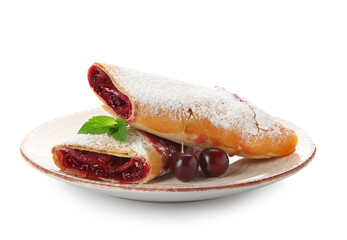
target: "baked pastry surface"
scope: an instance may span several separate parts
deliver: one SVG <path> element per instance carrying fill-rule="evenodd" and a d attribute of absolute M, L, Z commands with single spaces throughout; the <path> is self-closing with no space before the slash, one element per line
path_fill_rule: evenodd
<path fill-rule="evenodd" d="M 107 64 L 94 63 L 88 71 L 88 78 L 90 85 L 96 94 L 104 104 L 104 109 L 114 116 L 124 118 L 131 126 L 175 142 L 180 143 L 185 121 L 189 115 L 189 109 L 192 110 L 210 138 L 213 146 L 222 149 L 230 155 L 234 154 L 251 158 L 263 158 L 287 155 L 294 152 L 297 144 L 297 135 L 293 130 L 286 126 L 285 122 L 270 115 L 235 93 L 231 93 L 220 87 L 208 88 L 153 74 L 143 73 L 135 70 Z M 184 137 L 184 144 L 189 146 L 210 147 L 206 135 L 195 120 L 191 118 L 186 128 L 186 133 Z"/>
<path fill-rule="evenodd" d="M 128 137 L 126 142 L 118 142 L 106 134 L 100 134 L 96 135 L 88 134 L 79 134 L 74 138 L 61 144 L 54 146 L 52 150 L 54 162 L 62 171 L 82 177 L 86 177 L 121 183 L 145 183 L 156 177 L 166 174 L 169 170 L 169 165 L 173 156 L 181 150 L 180 145 L 176 143 L 160 138 L 128 126 Z"/>

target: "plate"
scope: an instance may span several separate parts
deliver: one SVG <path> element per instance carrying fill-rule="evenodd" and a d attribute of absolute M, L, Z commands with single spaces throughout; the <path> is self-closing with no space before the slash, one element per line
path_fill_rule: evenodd
<path fill-rule="evenodd" d="M 20 148 L 21 153 L 25 160 L 32 166 L 38 170 L 50 176 L 75 185 L 114 196 L 129 199 L 145 201 L 164 202 L 175 202 L 203 200 L 217 198 L 246 191 L 264 186 L 271 183 L 281 180 L 295 173 L 304 167 L 313 159 L 316 149 L 315 145 L 309 136 L 301 129 L 293 125 L 290 126 L 296 131 L 299 140 L 296 152 L 288 156 L 257 160 L 237 157 L 230 158 L 230 164 L 226 173 L 219 177 L 215 178 L 205 178 L 200 169 L 196 177 L 190 182 L 181 182 L 169 174 L 155 179 L 145 184 L 116 184 L 102 181 L 76 177 L 62 172 L 54 163 L 52 159 L 51 148 L 57 144 L 74 137 L 83 123 L 93 116 L 98 115 L 109 115 L 102 109 L 93 109 L 58 118 L 42 125 L 31 132 L 24 138 Z"/>

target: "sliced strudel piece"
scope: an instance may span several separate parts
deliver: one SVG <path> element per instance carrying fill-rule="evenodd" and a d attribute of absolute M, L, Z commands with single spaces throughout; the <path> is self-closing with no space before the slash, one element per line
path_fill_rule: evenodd
<path fill-rule="evenodd" d="M 287 127 L 284 122 L 268 114 L 245 99 L 220 87 L 208 88 L 191 84 L 177 80 L 152 74 L 143 73 L 135 70 L 107 64 L 94 63 L 88 71 L 88 79 L 91 87 L 104 104 L 104 108 L 115 117 L 121 117 L 134 127 L 167 139 L 180 143 L 184 124 L 189 114 L 188 109 L 192 110 L 212 141 L 213 146 L 222 149 L 226 152 L 251 158 L 260 158 L 287 155 L 294 152 L 297 144 L 297 137 L 294 131 Z M 184 141 L 185 145 L 192 146 L 206 147 L 210 146 L 204 133 L 195 120 L 191 119 L 187 126 Z"/>
<path fill-rule="evenodd" d="M 170 163 L 173 156 L 181 151 L 181 146 L 178 144 L 128 126 L 128 137 L 126 142 L 118 142 L 106 134 L 93 135 L 91 134 L 79 134 L 74 138 L 59 145 L 53 147 L 52 151 L 55 164 L 63 171 L 81 177 L 85 177 L 120 183 L 145 183 L 156 177 L 166 174 L 169 170 Z"/>

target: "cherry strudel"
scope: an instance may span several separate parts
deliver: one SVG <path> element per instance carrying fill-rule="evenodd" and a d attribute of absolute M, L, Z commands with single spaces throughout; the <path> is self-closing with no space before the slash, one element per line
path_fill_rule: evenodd
<path fill-rule="evenodd" d="M 54 146 L 52 150 L 54 162 L 62 171 L 82 177 L 88 177 L 94 179 L 98 179 L 120 183 L 145 183 L 156 177 L 166 174 L 169 170 L 170 163 L 173 156 L 181 151 L 181 146 L 178 144 L 128 126 L 128 136 L 126 142 L 119 142 L 106 134 L 100 134 L 96 135 L 88 134 L 79 134 L 74 138 L 62 144 Z M 192 151 L 192 148 L 186 148 L 186 151 Z"/>
<path fill-rule="evenodd" d="M 113 116 L 125 119 L 131 126 L 167 139 L 180 143 L 184 124 L 189 114 L 188 109 L 192 110 L 210 138 L 213 146 L 222 149 L 229 154 L 234 154 L 251 158 L 260 158 L 287 155 L 294 152 L 297 144 L 297 134 L 282 121 L 268 114 L 245 99 L 220 87 L 208 88 L 187 83 L 177 80 L 156 75 L 139 72 L 135 70 L 107 64 L 95 63 L 90 68 L 88 72 L 88 79 L 91 87 L 104 104 L 104 108 Z M 210 147 L 206 135 L 195 120 L 191 119 L 186 127 L 184 139 L 184 144 L 189 146 Z"/>

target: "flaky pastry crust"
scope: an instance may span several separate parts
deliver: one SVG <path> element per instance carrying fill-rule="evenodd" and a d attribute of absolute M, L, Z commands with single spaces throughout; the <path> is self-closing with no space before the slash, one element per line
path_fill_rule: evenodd
<path fill-rule="evenodd" d="M 116 88 L 130 99 L 132 106 L 131 116 L 126 120 L 131 126 L 164 138 L 180 143 L 182 138 L 182 131 L 186 120 L 189 114 L 187 110 L 192 109 L 211 140 L 213 146 L 222 149 L 230 155 L 238 155 L 250 158 L 264 158 L 287 155 L 294 152 L 298 141 L 296 133 L 286 125 L 283 121 L 271 116 L 237 95 L 228 92 L 223 89 L 211 89 L 210 98 L 205 101 L 206 97 L 202 96 L 203 101 L 194 101 L 183 103 L 181 109 L 175 108 L 172 112 L 165 102 L 154 105 L 147 102 L 141 102 L 141 93 L 145 93 L 151 90 L 151 77 L 161 80 L 160 76 L 155 76 L 143 74 L 139 75 L 135 71 L 108 64 L 95 63 L 95 65 L 107 74 Z M 184 137 L 184 144 L 189 146 L 210 147 L 206 136 L 203 131 L 195 120 L 192 117 L 186 127 L 186 131 Z M 148 86 L 141 90 L 142 92 L 130 90 L 132 86 L 131 84 L 141 83 L 141 79 L 133 79 L 142 77 L 148 82 Z M 115 117 L 121 117 L 97 94 L 96 94 L 104 104 L 103 108 Z M 214 97 L 221 99 L 221 104 L 226 105 L 226 108 L 209 104 L 214 101 Z M 212 120 L 217 115 L 225 125 L 219 124 L 217 120 Z M 183 85 L 189 88 L 199 89 L 199 86 L 191 85 Z M 176 90 L 174 85 L 172 88 L 166 88 L 167 92 Z M 162 78 L 162 81 L 167 81 L 171 83 L 173 79 Z M 124 76 L 128 77 L 127 81 L 123 81 Z M 206 89 L 201 87 L 202 91 L 206 91 Z M 165 100 L 165 95 L 160 97 Z M 193 91 L 189 90 L 188 95 Z"/>
<path fill-rule="evenodd" d="M 114 139 L 106 134 L 99 135 L 81 134 L 78 135 L 73 139 L 61 144 L 57 145 L 52 148 L 53 158 L 55 163 L 61 170 L 79 177 L 86 177 L 84 174 L 66 169 L 61 164 L 62 157 L 58 150 L 60 149 L 67 148 L 99 153 L 122 157 L 130 158 L 134 157 L 142 159 L 146 162 L 149 167 L 149 171 L 142 180 L 130 182 L 133 183 L 145 183 L 157 177 L 166 174 L 168 169 L 164 169 L 166 162 L 165 156 L 159 154 L 156 150 L 151 142 L 147 140 L 147 137 L 139 130 L 131 128 L 130 134 L 132 135 L 127 142 L 123 143 L 115 141 Z M 118 180 L 99 178 L 106 181 L 112 181 L 118 183 Z M 133 147 L 132 146 L 136 140 L 136 144 L 141 146 Z"/>

